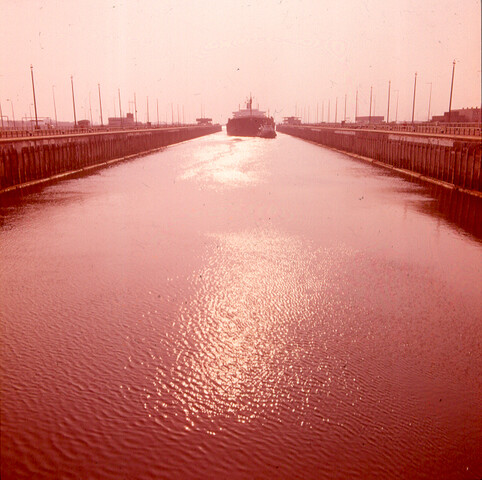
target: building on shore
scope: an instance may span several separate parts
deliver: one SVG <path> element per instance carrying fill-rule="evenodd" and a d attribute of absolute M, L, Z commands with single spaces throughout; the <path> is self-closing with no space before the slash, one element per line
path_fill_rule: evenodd
<path fill-rule="evenodd" d="M 357 116 L 355 119 L 355 123 L 366 124 L 379 124 L 384 122 L 384 116 Z"/>
<path fill-rule="evenodd" d="M 292 116 L 288 116 L 290 117 L 284 117 L 283 120 L 283 124 L 292 125 L 299 125 L 301 124 L 301 120 L 300 117 Z"/>
<path fill-rule="evenodd" d="M 452 110 L 450 112 L 446 112 L 442 115 L 432 117 L 432 122 L 455 123 L 481 123 L 482 120 L 481 115 L 481 107 L 475 107 L 473 108 L 467 108 Z"/>
<path fill-rule="evenodd" d="M 109 117 L 108 120 L 108 126 L 111 127 L 135 127 L 134 116 L 132 113 L 128 113 L 127 112 L 126 117 Z"/>
<path fill-rule="evenodd" d="M 196 118 L 196 121 L 198 125 L 212 125 L 212 118 L 202 117 L 200 118 Z"/>

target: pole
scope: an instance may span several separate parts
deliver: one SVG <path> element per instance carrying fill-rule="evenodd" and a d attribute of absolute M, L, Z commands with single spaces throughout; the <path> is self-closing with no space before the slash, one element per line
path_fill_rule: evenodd
<path fill-rule="evenodd" d="M 158 100 L 156 97 L 156 103 L 157 119 L 157 125 L 159 128 L 159 111 Z"/>
<path fill-rule="evenodd" d="M 388 92 L 388 98 L 387 115 L 387 124 L 389 123 L 389 119 L 390 105 L 390 97 L 391 81 L 389 81 Z"/>
<path fill-rule="evenodd" d="M 55 99 L 54 84 L 52 87 L 53 100 L 54 110 L 55 117 L 56 127 L 58 126 L 57 116 L 56 105 Z"/>
<path fill-rule="evenodd" d="M 171 101 L 171 125 L 174 125 L 174 115 L 173 104 Z"/>
<path fill-rule="evenodd" d="M 449 124 L 451 120 L 451 109 L 452 99 L 453 89 L 454 79 L 455 63 L 456 63 L 454 59 L 453 64 L 452 77 L 450 94 L 449 107 Z"/>
<path fill-rule="evenodd" d="M 137 121 L 138 123 L 137 117 L 137 113 L 136 98 L 136 94 L 134 91 L 134 106 L 135 120 L 135 124 L 137 127 Z"/>
<path fill-rule="evenodd" d="M 120 118 L 121 126 L 123 126 L 123 121 L 121 105 L 121 99 L 120 88 L 118 88 L 118 92 L 119 106 Z"/>
<path fill-rule="evenodd" d="M 373 87 L 371 85 L 370 94 L 370 98 L 369 115 L 369 123 L 371 123 L 371 119 L 372 105 L 372 91 Z"/>
<path fill-rule="evenodd" d="M 7 99 L 7 101 L 10 101 L 12 113 L 13 124 L 14 130 L 16 126 L 16 125 L 14 113 L 14 109 L 12 100 L 11 99 Z"/>
<path fill-rule="evenodd" d="M 330 123 L 330 99 L 328 102 L 328 123 Z"/>
<path fill-rule="evenodd" d="M 347 99 L 347 94 L 345 94 L 345 101 L 344 116 L 344 121 L 346 124 L 346 115 Z"/>
<path fill-rule="evenodd" d="M 396 113 L 396 117 L 395 121 L 397 124 L 398 120 L 398 113 L 399 97 L 399 90 L 397 90 L 397 96 Z"/>
<path fill-rule="evenodd" d="M 92 110 L 91 103 L 91 92 L 89 92 L 89 104 L 90 118 L 91 126 L 93 126 Z"/>
<path fill-rule="evenodd" d="M 73 104 L 74 122 L 74 128 L 78 127 L 77 126 L 76 115 L 75 103 L 74 88 L 73 81 L 73 77 L 71 74 L 71 82 L 72 96 Z"/>
<path fill-rule="evenodd" d="M 416 88 L 417 72 L 415 72 L 414 87 L 413 99 L 412 116 L 412 125 L 414 122 L 414 116 L 415 106 L 416 92 Z"/>
<path fill-rule="evenodd" d="M 102 108 L 101 95 L 100 84 L 98 84 L 99 103 L 100 111 L 101 126 L 103 126 L 103 119 Z"/>
<path fill-rule="evenodd" d="M 338 97 L 336 97 L 335 110 L 335 125 L 337 122 L 337 105 Z"/>
<path fill-rule="evenodd" d="M 431 101 L 432 91 L 432 82 L 430 82 L 430 91 L 429 96 L 428 113 L 427 120 L 429 123 L 430 119 Z"/>
<path fill-rule="evenodd" d="M 356 90 L 356 94 L 355 111 L 355 123 L 357 122 L 358 112 L 358 89 Z"/>
<path fill-rule="evenodd" d="M 147 110 L 147 124 L 149 124 L 149 106 L 148 95 L 147 97 L 147 108 L 146 106 Z"/>
<path fill-rule="evenodd" d="M 4 126 L 3 115 L 1 106 L 1 102 L 0 105 L 0 113 L 1 125 L 3 131 Z"/>
<path fill-rule="evenodd" d="M 36 129 L 39 129 L 37 113 L 36 100 L 35 91 L 34 80 L 33 71 L 33 67 L 32 65 L 30 66 L 31 72 L 31 78 L 32 82 L 33 96 L 35 112 L 36 125 Z"/>
<path fill-rule="evenodd" d="M 324 122 L 324 99 L 322 102 L 322 116 L 321 120 L 323 124 Z"/>

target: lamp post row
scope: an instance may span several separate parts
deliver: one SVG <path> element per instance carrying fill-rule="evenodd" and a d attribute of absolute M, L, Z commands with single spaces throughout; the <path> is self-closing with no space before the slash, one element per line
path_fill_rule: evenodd
<path fill-rule="evenodd" d="M 38 117 L 36 100 L 34 76 L 33 69 L 33 65 L 30 65 L 33 98 L 35 113 L 35 128 L 39 129 Z M 454 59 L 453 63 L 449 104 L 449 121 L 450 123 L 454 80 L 455 66 L 456 62 Z M 71 74 L 71 84 L 73 108 L 74 120 L 74 126 L 77 127 L 74 87 L 73 81 L 73 77 Z M 412 124 L 414 122 L 417 76 L 417 72 L 415 72 L 412 110 Z M 98 84 L 99 105 L 100 111 L 101 126 L 103 126 L 103 117 L 100 84 Z M 390 79 L 388 87 L 387 116 L 387 123 L 389 122 L 390 106 L 390 101 L 391 81 Z M 371 122 L 372 114 L 372 108 L 373 86 L 370 86 L 369 122 Z M 56 107 L 54 86 L 52 86 L 52 91 L 56 126 L 58 126 L 57 112 Z M 430 121 L 430 114 L 432 90 L 432 84 L 430 81 L 430 89 L 427 121 Z M 356 90 L 355 113 L 355 122 L 358 115 L 358 89 Z M 118 88 L 120 118 L 122 123 L 122 114 L 120 90 Z M 134 92 L 135 118 L 135 122 L 137 125 L 137 116 L 136 95 Z M 398 108 L 399 90 L 397 90 L 397 96 L 396 117 L 395 121 L 398 121 Z M 12 113 L 12 117 L 15 126 L 13 103 L 11 99 L 6 99 L 11 102 Z M 147 98 L 147 122 L 149 122 L 149 103 Z M 344 119 L 346 122 L 346 109 L 347 97 L 345 93 L 345 106 Z M 337 102 L 336 100 L 335 113 L 335 123 L 337 120 Z M 3 129 L 3 117 L 0 104 L 0 115 Z M 157 117 L 159 117 L 158 108 L 158 101 L 156 102 L 157 112 Z M 321 114 L 323 119 L 323 114 L 324 106 Z M 91 122 L 92 120 L 92 112 L 91 114 Z"/>

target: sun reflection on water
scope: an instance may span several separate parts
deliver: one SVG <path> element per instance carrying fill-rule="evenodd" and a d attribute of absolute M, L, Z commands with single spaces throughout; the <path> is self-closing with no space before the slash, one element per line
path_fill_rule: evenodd
<path fill-rule="evenodd" d="M 154 382 L 157 392 L 156 398 L 149 399 L 148 408 L 160 413 L 166 420 L 176 409 L 184 414 L 187 429 L 198 428 L 209 431 L 223 428 L 219 418 L 248 424 L 254 417 L 277 423 L 286 411 L 296 412 L 300 417 L 300 423 L 306 422 L 305 413 L 311 406 L 311 398 L 321 390 L 329 390 L 331 379 L 327 375 L 326 364 L 310 361 L 314 349 L 323 349 L 323 327 L 337 306 L 328 287 L 332 258 L 330 250 L 310 250 L 298 239 L 270 230 L 256 230 L 237 233 L 212 235 L 213 247 L 207 257 L 203 270 L 192 277 L 197 291 L 193 298 L 182 307 L 172 329 L 177 332 L 177 339 L 170 343 L 172 363 L 168 369 L 166 365 L 158 366 Z"/>
<path fill-rule="evenodd" d="M 212 189 L 231 188 L 250 185 L 260 182 L 262 175 L 262 166 L 259 159 L 261 158 L 260 151 L 264 145 L 261 139 L 254 138 L 246 139 L 229 138 L 225 142 L 217 143 L 210 148 L 202 148 L 201 144 L 193 153 L 191 161 L 187 163 L 180 176 L 180 180 L 195 180 L 200 182 L 205 186 Z"/>

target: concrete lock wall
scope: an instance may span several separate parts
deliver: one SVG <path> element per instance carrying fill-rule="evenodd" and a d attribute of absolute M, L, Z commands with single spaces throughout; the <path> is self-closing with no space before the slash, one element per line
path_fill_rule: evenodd
<path fill-rule="evenodd" d="M 64 174 L 107 163 L 116 159 L 121 159 L 155 150 L 172 144 L 214 133 L 221 130 L 220 125 L 209 125 L 130 131 L 92 133 L 9 139 L 0 140 L 0 192 L 9 190 Z"/>
<path fill-rule="evenodd" d="M 471 137 L 387 131 L 360 130 L 345 128 L 330 128 L 302 126 L 278 125 L 277 130 L 281 132 L 349 153 L 375 160 L 394 168 L 411 172 L 473 192 L 482 192 L 481 159 L 481 138 Z"/>

